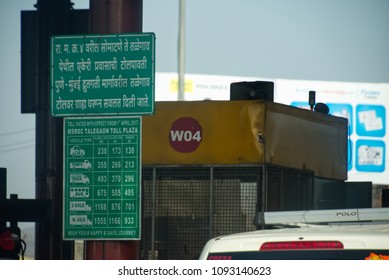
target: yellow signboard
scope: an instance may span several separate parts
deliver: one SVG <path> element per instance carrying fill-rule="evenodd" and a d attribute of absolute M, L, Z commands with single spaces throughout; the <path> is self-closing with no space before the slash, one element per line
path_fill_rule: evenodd
<path fill-rule="evenodd" d="M 250 109 L 254 104 L 246 101 L 236 102 L 214 101 L 186 101 L 182 102 L 157 102 L 155 115 L 143 117 L 143 149 L 142 156 L 144 164 L 223 164 L 256 163 L 263 161 L 263 150 L 258 143 L 255 135 L 251 133 L 250 114 Z M 263 126 L 262 117 L 256 126 Z"/>
<path fill-rule="evenodd" d="M 347 157 L 348 123 L 347 119 L 333 116 L 272 102 L 253 100 L 249 101 L 188 101 L 156 102 L 155 115 L 143 117 L 142 163 L 146 165 L 193 165 L 216 164 L 226 165 L 247 164 L 269 164 L 292 168 L 314 171 L 316 176 L 343 180 L 347 179 Z"/>

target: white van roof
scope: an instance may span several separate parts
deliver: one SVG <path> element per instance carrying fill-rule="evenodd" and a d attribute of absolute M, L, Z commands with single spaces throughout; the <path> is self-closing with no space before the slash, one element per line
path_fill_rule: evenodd
<path fill-rule="evenodd" d="M 305 223 L 307 224 L 316 223 L 324 223 L 347 222 L 369 222 L 373 221 L 378 222 L 387 221 L 389 224 L 389 208 L 364 208 L 360 209 L 357 208 L 353 209 L 342 209 L 320 210 L 294 211 L 284 211 L 264 212 L 264 220 L 266 225 L 275 224 Z"/>
<path fill-rule="evenodd" d="M 300 227 L 272 229 L 267 229 L 228 235 L 214 238 L 208 241 L 204 247 L 199 259 L 207 259 L 209 254 L 241 252 L 259 252 L 262 250 L 281 250 L 280 247 L 271 247 L 274 246 L 291 246 L 284 250 L 293 250 L 297 248 L 292 246 L 306 246 L 297 249 L 331 249 L 354 250 L 389 250 L 389 222 L 374 223 L 368 222 L 364 222 L 356 223 L 354 222 L 350 224 L 339 223 L 335 224 L 317 225 L 305 223 L 300 225 Z M 380 211 L 381 215 L 376 218 L 380 221 L 389 219 L 385 211 Z M 278 225 L 280 216 L 275 219 Z M 286 215 L 288 222 L 294 219 L 289 219 Z M 318 219 L 323 222 L 322 218 Z"/>

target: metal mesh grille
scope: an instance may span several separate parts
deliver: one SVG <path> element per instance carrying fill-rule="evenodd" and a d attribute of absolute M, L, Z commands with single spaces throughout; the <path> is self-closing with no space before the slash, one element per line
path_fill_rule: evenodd
<path fill-rule="evenodd" d="M 193 259 L 197 258 L 206 242 L 212 237 L 239 232 L 255 230 L 253 220 L 256 212 L 261 209 L 261 204 L 263 200 L 263 166 L 218 166 L 196 167 L 144 167 L 142 171 L 143 202 L 142 247 L 142 258 L 149 259 Z M 266 172 L 267 179 L 266 192 L 267 210 L 293 210 L 308 209 L 312 199 L 312 174 L 298 171 L 275 167 L 267 167 Z"/>
<path fill-rule="evenodd" d="M 207 240 L 215 236 L 256 229 L 251 222 L 254 216 L 257 197 L 257 188 L 260 168 L 254 168 L 234 167 L 230 168 L 208 167 L 179 167 L 163 168 L 152 167 L 143 169 L 143 194 L 142 252 L 145 259 L 192 259 L 197 258 Z"/>
<path fill-rule="evenodd" d="M 258 199 L 257 189 L 261 184 L 262 167 L 219 167 L 213 169 L 212 200 L 212 237 L 239 232 L 255 230 L 253 223 L 253 219 L 256 211 L 256 207 Z"/>
<path fill-rule="evenodd" d="M 267 173 L 268 178 L 267 183 L 267 204 L 266 211 L 280 211 L 305 210 L 312 209 L 313 205 L 313 181 L 314 175 L 312 172 L 271 166 L 267 166 Z"/>

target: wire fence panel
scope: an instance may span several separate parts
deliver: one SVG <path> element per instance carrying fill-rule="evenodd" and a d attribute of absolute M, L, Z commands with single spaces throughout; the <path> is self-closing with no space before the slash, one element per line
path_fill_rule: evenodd
<path fill-rule="evenodd" d="M 306 200 L 311 197 L 309 181 L 310 176 L 291 170 L 287 170 L 275 167 L 266 169 L 266 175 L 267 181 L 264 181 L 264 169 L 262 165 L 256 166 L 201 166 L 143 167 L 142 174 L 142 197 L 143 217 L 141 246 L 143 259 L 196 259 L 207 241 L 211 238 L 222 235 L 255 230 L 253 220 L 256 212 L 261 211 L 263 202 L 271 210 L 282 210 L 282 208 L 297 210 L 301 207 L 305 208 Z M 263 188 L 265 182 L 267 188 Z"/>

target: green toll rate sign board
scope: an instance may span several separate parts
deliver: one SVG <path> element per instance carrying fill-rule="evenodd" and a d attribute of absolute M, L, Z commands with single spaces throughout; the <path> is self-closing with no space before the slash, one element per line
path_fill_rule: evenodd
<path fill-rule="evenodd" d="M 108 115 L 126 114 L 143 115 L 149 115 L 154 113 L 155 93 L 155 33 L 140 33 L 134 34 L 100 35 L 52 36 L 51 41 L 51 73 L 50 77 L 51 103 L 51 112 L 53 116 Z"/>
<path fill-rule="evenodd" d="M 64 119 L 64 198 L 63 235 L 64 239 L 73 240 L 79 239 L 88 240 L 140 240 L 141 208 L 141 117 L 132 116 L 120 117 L 76 117 Z"/>

